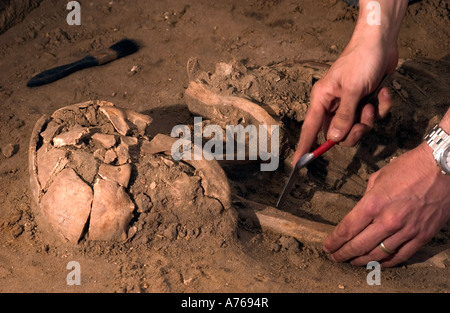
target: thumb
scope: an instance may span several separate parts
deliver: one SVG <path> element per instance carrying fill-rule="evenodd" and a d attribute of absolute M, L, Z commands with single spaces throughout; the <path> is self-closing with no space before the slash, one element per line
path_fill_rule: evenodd
<path fill-rule="evenodd" d="M 342 96 L 340 104 L 334 116 L 331 120 L 329 128 L 327 135 L 327 138 L 332 140 L 336 142 L 340 142 L 346 137 L 353 125 L 355 120 L 356 110 L 358 105 L 361 98 L 358 94 L 353 94 L 347 93 Z"/>

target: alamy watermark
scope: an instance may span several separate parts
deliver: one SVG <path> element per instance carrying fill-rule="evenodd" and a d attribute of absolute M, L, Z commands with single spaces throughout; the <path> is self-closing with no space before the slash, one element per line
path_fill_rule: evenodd
<path fill-rule="evenodd" d="M 177 125 L 172 128 L 171 137 L 180 138 L 173 143 L 171 150 L 172 156 L 174 160 L 200 160 L 204 159 L 209 160 L 223 160 L 225 155 L 225 160 L 257 160 L 258 158 L 266 163 L 262 162 L 260 166 L 261 171 L 275 171 L 279 165 L 279 125 L 260 125 L 257 127 L 254 125 L 226 125 L 225 131 L 218 125 L 208 125 L 202 128 L 202 117 L 194 117 L 193 135 L 190 127 L 186 125 Z M 203 139 L 210 138 L 207 142 L 203 145 Z M 270 143 L 270 151 L 267 149 Z M 224 151 L 224 140 L 225 142 L 225 154 Z"/>
<path fill-rule="evenodd" d="M 71 10 L 68 14 L 66 18 L 67 24 L 71 26 L 76 25 L 81 25 L 81 6 L 79 2 L 77 1 L 71 1 L 67 4 L 66 8 L 67 10 Z"/>
<path fill-rule="evenodd" d="M 366 6 L 367 10 L 369 10 L 369 12 L 367 15 L 366 20 L 369 26 L 370 25 L 381 25 L 381 7 L 379 2 L 377 1 L 369 1 Z"/>
<path fill-rule="evenodd" d="M 71 261 L 67 263 L 66 268 L 66 269 L 71 271 L 66 275 L 66 281 L 67 285 L 73 286 L 74 285 L 81 285 L 81 267 L 79 262 L 75 261 Z"/>
<path fill-rule="evenodd" d="M 371 270 L 368 274 L 366 278 L 366 281 L 368 285 L 381 285 L 381 266 L 379 262 L 375 261 L 372 261 L 367 264 L 366 269 Z"/>

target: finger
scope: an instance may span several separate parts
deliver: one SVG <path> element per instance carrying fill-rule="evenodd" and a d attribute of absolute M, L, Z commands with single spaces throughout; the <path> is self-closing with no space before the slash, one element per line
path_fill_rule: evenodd
<path fill-rule="evenodd" d="M 378 109 L 376 113 L 376 117 L 379 119 L 385 118 L 389 112 L 392 107 L 393 103 L 393 101 L 389 91 L 389 88 L 385 87 L 381 88 L 378 94 L 378 100 L 379 104 L 378 105 Z"/>
<path fill-rule="evenodd" d="M 366 211 L 368 210 L 364 210 L 365 204 L 367 198 L 362 197 L 364 198 L 357 204 L 353 210 L 349 212 L 335 228 L 331 234 L 325 239 L 322 245 L 323 250 L 328 253 L 333 253 L 343 246 L 344 244 L 352 239 L 369 225 L 373 221 L 373 216 Z"/>
<path fill-rule="evenodd" d="M 320 105 L 316 106 L 311 106 L 306 115 L 302 128 L 296 152 L 295 152 L 292 163 L 294 167 L 300 157 L 309 151 L 314 143 L 318 133 L 320 130 L 325 113 L 325 109 Z"/>
<path fill-rule="evenodd" d="M 294 167 L 296 163 L 301 157 L 301 156 L 310 151 L 311 148 L 314 143 L 321 128 L 326 115 L 327 115 L 327 109 L 331 104 L 334 98 L 333 93 L 334 91 L 321 86 L 324 85 L 319 82 L 314 85 L 311 94 L 311 103 L 304 120 L 297 148 L 292 161 Z"/>
<path fill-rule="evenodd" d="M 330 128 L 327 134 L 327 138 L 332 140 L 336 142 L 340 142 L 345 138 L 352 127 L 355 120 L 356 109 L 361 98 L 360 93 L 351 92 L 347 92 L 342 95 L 340 105 L 336 111 L 330 125 Z"/>
<path fill-rule="evenodd" d="M 397 252 L 393 254 L 389 257 L 384 260 L 381 264 L 384 267 L 392 267 L 404 262 L 405 262 L 417 252 L 423 245 L 420 240 L 414 239 L 413 239 L 408 242 L 407 242 L 399 248 Z"/>
<path fill-rule="evenodd" d="M 394 254 L 398 253 L 399 250 L 405 243 L 410 241 L 415 235 L 415 234 L 405 231 L 400 231 L 380 241 L 370 252 L 365 255 L 353 259 L 350 263 L 354 265 L 361 266 L 365 265 L 371 261 L 376 261 L 392 259 Z M 386 248 L 395 252 L 392 255 L 386 252 L 380 247 L 381 241 Z"/>
<path fill-rule="evenodd" d="M 326 114 L 324 118 L 324 120 L 322 125 L 322 129 L 324 134 L 327 134 L 329 129 L 330 124 L 334 115 L 335 114 Z M 335 99 L 334 103 L 339 103 L 340 99 Z M 331 110 L 330 112 L 332 112 Z"/>
<path fill-rule="evenodd" d="M 342 262 L 362 256 L 369 254 L 373 250 L 377 247 L 380 242 L 386 237 L 386 230 L 382 223 L 374 223 L 369 225 L 362 231 L 352 239 L 346 243 L 339 249 L 331 255 L 332 259 L 338 262 Z M 385 254 L 382 258 L 386 258 Z"/>
<path fill-rule="evenodd" d="M 346 146 L 348 147 L 356 145 L 361 139 L 363 135 L 368 133 L 374 127 L 375 121 L 375 109 L 372 104 L 368 103 L 368 104 L 364 105 L 361 112 L 361 119 L 360 123 L 354 124 L 346 138 L 339 144 L 342 146 Z"/>

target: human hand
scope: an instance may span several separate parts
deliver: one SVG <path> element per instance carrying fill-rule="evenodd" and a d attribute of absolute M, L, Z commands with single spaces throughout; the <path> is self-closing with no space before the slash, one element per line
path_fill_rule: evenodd
<path fill-rule="evenodd" d="M 395 70 L 398 60 L 396 44 L 393 48 L 379 42 L 372 42 L 368 37 L 363 40 L 355 40 L 351 42 L 330 69 L 312 88 L 310 106 L 304 121 L 298 146 L 293 159 L 293 165 L 303 155 L 309 151 L 322 127 L 328 138 L 345 146 L 354 146 L 364 134 L 372 129 L 376 118 L 382 118 L 386 116 L 392 105 L 392 100 L 387 88 L 380 89 L 378 96 L 379 105 L 375 107 L 373 104 L 367 103 L 361 108 L 360 119 L 355 121 L 359 103 L 362 98 L 375 90 L 384 75 Z"/>
<path fill-rule="evenodd" d="M 373 126 L 376 118 L 383 118 L 389 111 L 392 105 L 392 101 L 386 88 L 382 88 L 378 94 L 379 105 L 375 107 L 371 104 L 365 104 L 361 109 L 359 120 L 355 120 L 360 100 L 375 90 L 384 75 L 394 71 L 398 62 L 397 39 L 402 19 L 407 7 L 408 1 L 404 0 L 399 1 L 383 0 L 378 1 L 381 15 L 380 24 L 374 25 L 367 20 L 373 12 L 371 12 L 371 0 L 360 0 L 360 9 L 356 26 L 351 39 L 341 55 L 324 77 L 315 84 L 312 90 L 310 105 L 304 121 L 297 149 L 294 155 L 292 163 L 294 166 L 301 157 L 310 150 L 321 128 L 327 133 L 327 138 L 346 146 L 352 146 L 357 143 L 364 133 L 368 132 Z"/>
<path fill-rule="evenodd" d="M 371 261 L 380 261 L 382 265 L 387 267 L 394 266 L 408 259 L 434 236 L 450 218 L 450 198 L 449 193 L 450 177 L 441 173 L 434 160 L 431 148 L 425 143 L 395 159 L 370 177 L 366 192 L 364 196 L 353 209 L 336 227 L 323 243 L 323 250 L 329 253 L 333 260 L 339 262 L 349 261 L 355 265 L 365 265 Z M 388 249 L 396 251 L 392 254 L 387 254 L 378 246 L 382 241 Z"/>

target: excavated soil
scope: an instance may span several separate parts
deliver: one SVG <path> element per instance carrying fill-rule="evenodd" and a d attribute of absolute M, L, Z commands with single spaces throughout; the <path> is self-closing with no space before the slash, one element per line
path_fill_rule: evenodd
<path fill-rule="evenodd" d="M 2 107 L 0 121 L 0 292 L 345 292 L 450 292 L 448 254 L 425 261 L 418 257 L 407 264 L 381 270 L 381 285 L 367 285 L 368 270 L 348 264 L 334 264 L 319 247 L 279 234 L 262 231 L 250 221 L 240 219 L 235 210 L 240 204 L 235 199 L 227 210 L 217 199 L 206 197 L 202 179 L 191 165 L 174 161 L 168 154 L 156 154 L 148 157 L 133 168 L 129 192 L 135 195 L 136 212 L 131 223 L 134 233 L 124 242 L 91 241 L 83 237 L 78 244 L 64 242 L 53 237 L 45 223 L 40 222 L 39 212 L 30 189 L 28 165 L 28 145 L 34 125 L 43 114 L 50 115 L 61 107 L 94 99 L 109 101 L 120 107 L 150 115 L 154 120 L 148 129 L 150 138 L 158 133 L 169 134 L 173 126 L 180 124 L 192 125 L 194 114 L 189 111 L 186 91 L 191 77 L 185 66 L 192 57 L 197 58 L 202 68 L 198 77 L 216 93 L 243 97 L 261 105 L 281 124 L 284 138 L 279 169 L 273 172 L 261 172 L 258 163 L 222 165 L 231 187 L 231 194 L 274 206 L 287 178 L 289 165 L 307 107 L 311 87 L 341 52 L 351 35 L 358 11 L 337 0 L 271 1 L 111 1 L 81 2 L 82 18 L 80 27 L 66 24 L 67 9 L 59 1 L 43 0 L 22 19 L 4 24 L 13 26 L 0 32 L 0 96 Z M 449 36 L 449 9 L 447 1 L 429 0 L 410 5 L 402 26 L 399 41 L 400 65 L 388 83 L 394 96 L 395 105 L 388 118 L 382 121 L 354 148 L 336 147 L 303 171 L 283 210 L 298 216 L 331 225 L 337 224 L 362 196 L 369 176 L 395 157 L 417 145 L 426 129 L 442 115 L 448 107 L 450 85 Z M 26 81 L 40 71 L 76 60 L 95 50 L 110 46 L 124 37 L 136 39 L 142 47 L 137 53 L 103 66 L 86 69 L 44 87 L 26 88 Z M 426 247 L 428 251 L 441 252 L 449 247 L 450 227 L 448 223 Z M 81 285 L 67 285 L 69 271 L 66 267 L 70 261 L 79 262 L 81 269 Z M 205 120 L 214 124 L 221 120 Z"/>

